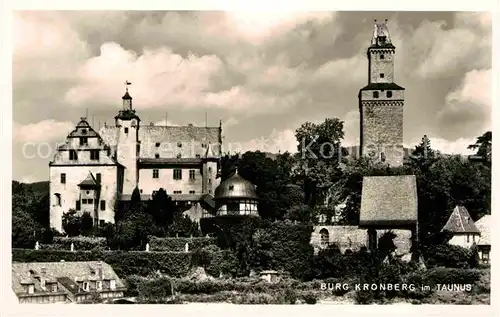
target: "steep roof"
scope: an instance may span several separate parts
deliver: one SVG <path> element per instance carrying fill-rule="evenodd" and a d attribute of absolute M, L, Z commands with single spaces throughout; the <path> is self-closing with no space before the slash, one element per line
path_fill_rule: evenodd
<path fill-rule="evenodd" d="M 491 226 L 492 220 L 491 215 L 485 215 L 477 221 L 475 223 L 476 228 L 480 231 L 480 236 L 477 245 L 491 245 L 491 238 L 490 234 L 491 230 Z"/>
<path fill-rule="evenodd" d="M 453 211 L 444 227 L 443 227 L 442 231 L 448 231 L 454 233 L 479 233 L 479 231 L 475 225 L 466 208 L 462 206 L 456 206 Z"/>
<path fill-rule="evenodd" d="M 42 276 L 51 282 L 61 282 L 61 278 L 66 278 L 72 281 L 82 281 L 97 280 L 97 269 L 100 265 L 102 268 L 103 279 L 114 279 L 116 282 L 116 288 L 121 288 L 126 287 L 110 265 L 104 262 L 94 261 L 87 261 L 83 262 L 31 262 L 27 263 L 21 262 L 12 262 L 12 288 L 16 294 L 25 293 L 22 284 L 33 283 L 35 286 L 35 292 L 43 291 L 38 278 Z M 46 269 L 44 275 L 42 269 Z"/>
<path fill-rule="evenodd" d="M 363 180 L 361 206 L 359 225 L 363 227 L 378 227 L 403 228 L 411 225 L 415 225 L 417 221 L 417 194 L 416 179 L 414 175 L 403 175 L 399 176 L 365 176 Z"/>
<path fill-rule="evenodd" d="M 99 185 L 97 181 L 94 177 L 92 173 L 90 171 L 89 173 L 85 179 L 78 185 L 81 186 L 95 186 Z"/>
<path fill-rule="evenodd" d="M 240 199 L 244 198 L 251 199 L 258 199 L 255 188 L 255 185 L 250 182 L 239 175 L 237 169 L 234 174 L 225 180 L 221 182 L 219 186 L 215 190 L 214 196 L 216 200 L 219 199 Z"/>

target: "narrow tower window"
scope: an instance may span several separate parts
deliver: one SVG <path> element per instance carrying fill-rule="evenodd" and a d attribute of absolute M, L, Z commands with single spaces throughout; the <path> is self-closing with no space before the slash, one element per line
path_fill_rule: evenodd
<path fill-rule="evenodd" d="M 124 130 L 125 134 L 128 134 L 128 127 L 125 127 Z"/>
<path fill-rule="evenodd" d="M 380 73 L 380 78 L 384 78 L 385 77 L 384 73 Z"/>
<path fill-rule="evenodd" d="M 380 59 L 384 59 L 385 58 L 383 53 L 382 55 L 381 53 L 380 58 Z"/>
<path fill-rule="evenodd" d="M 379 98 L 379 92 L 378 91 L 374 91 L 373 94 L 373 98 Z"/>
<path fill-rule="evenodd" d="M 157 169 L 153 169 L 153 178 L 155 178 L 155 179 L 159 178 L 159 170 Z"/>

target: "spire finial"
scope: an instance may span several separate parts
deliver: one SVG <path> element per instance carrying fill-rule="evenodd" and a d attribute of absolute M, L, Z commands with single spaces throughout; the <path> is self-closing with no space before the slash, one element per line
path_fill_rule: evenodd
<path fill-rule="evenodd" d="M 128 86 L 131 85 L 131 81 L 130 83 L 127 79 L 125 82 L 126 90 L 127 93 L 128 91 Z"/>

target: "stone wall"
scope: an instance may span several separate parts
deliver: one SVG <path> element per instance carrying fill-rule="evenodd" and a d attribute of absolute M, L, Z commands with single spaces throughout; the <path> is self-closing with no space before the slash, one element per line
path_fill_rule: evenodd
<path fill-rule="evenodd" d="M 373 49 L 373 48 L 369 50 L 370 66 L 369 64 L 370 72 L 370 83 L 390 83 L 394 82 L 394 67 L 395 49 L 379 48 Z M 380 73 L 384 73 L 384 78 L 380 77 Z M 383 55 L 383 58 L 380 57 Z"/>

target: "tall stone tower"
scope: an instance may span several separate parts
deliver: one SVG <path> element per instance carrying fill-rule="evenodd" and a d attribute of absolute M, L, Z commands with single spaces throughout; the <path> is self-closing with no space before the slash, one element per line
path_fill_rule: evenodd
<path fill-rule="evenodd" d="M 127 88 L 125 94 L 122 98 L 123 102 L 123 107 L 115 118 L 115 124 L 117 128 L 118 139 L 117 146 L 117 161 L 124 166 L 123 189 L 123 194 L 127 195 L 131 195 L 133 191 L 137 186 L 138 182 L 138 175 L 137 162 L 139 147 L 139 135 L 138 135 L 140 119 L 136 114 L 132 106 L 132 98 L 129 93 Z M 126 81 L 127 86 L 131 84 Z"/>
<path fill-rule="evenodd" d="M 403 122 L 404 88 L 394 83 L 394 71 L 395 47 L 392 43 L 387 26 L 387 20 L 381 23 L 376 21 L 372 41 L 367 51 L 368 63 L 368 85 L 361 89 L 358 94 L 360 115 L 360 155 L 370 156 L 376 161 L 383 162 L 392 166 L 402 166 L 404 154 L 403 145 Z"/>

